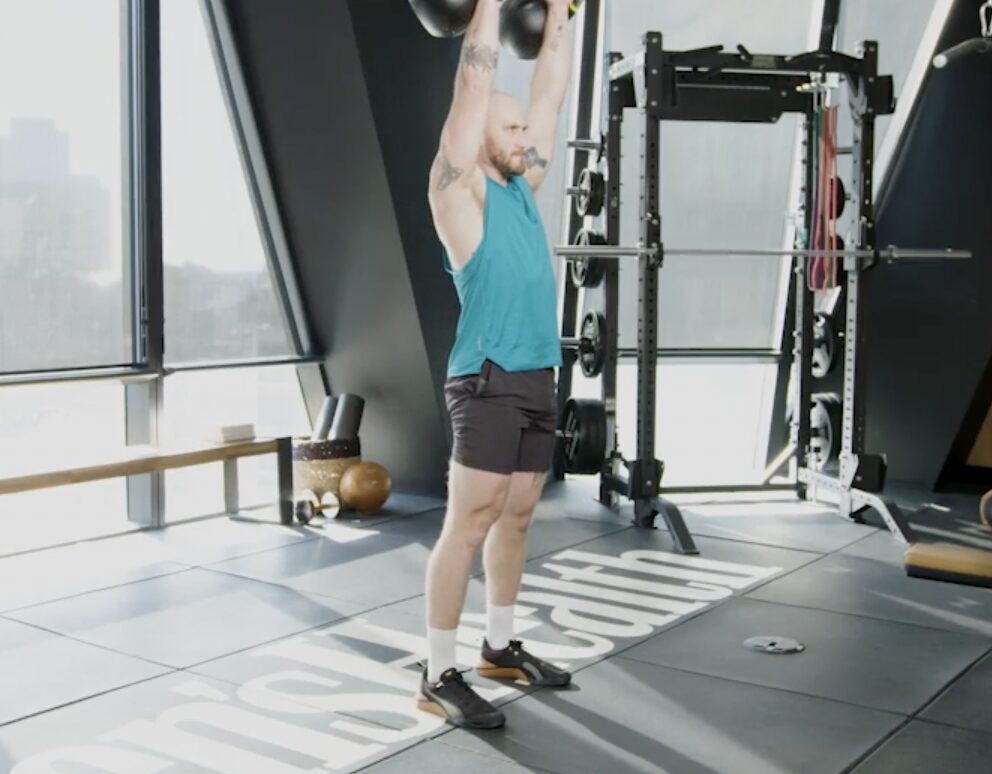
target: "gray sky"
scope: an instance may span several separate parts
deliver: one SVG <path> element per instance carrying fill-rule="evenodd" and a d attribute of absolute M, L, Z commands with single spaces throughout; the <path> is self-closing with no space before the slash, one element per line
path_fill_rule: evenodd
<path fill-rule="evenodd" d="M 0 0 L 0 136 L 8 136 L 12 117 L 50 118 L 69 138 L 70 174 L 97 176 L 111 193 L 111 241 L 118 264 L 121 218 L 120 184 L 122 141 L 120 128 L 121 86 L 120 0 Z M 215 270 L 264 270 L 264 259 L 197 0 L 168 0 L 162 3 L 163 67 L 163 175 L 166 188 L 166 262 L 179 264 L 188 260 Z"/>

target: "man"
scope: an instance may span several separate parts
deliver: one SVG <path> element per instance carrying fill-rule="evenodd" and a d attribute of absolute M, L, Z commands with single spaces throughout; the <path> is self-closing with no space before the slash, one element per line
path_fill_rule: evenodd
<path fill-rule="evenodd" d="M 429 181 L 429 198 L 436 230 L 445 249 L 445 268 L 452 276 L 462 306 L 454 345 L 450 353 L 445 392 L 455 440 L 448 478 L 449 499 L 443 529 L 430 558 L 426 581 L 428 658 L 417 706 L 440 715 L 456 726 L 496 729 L 505 723 L 504 715 L 471 689 L 455 666 L 456 632 L 475 555 L 482 546 L 487 590 L 487 628 L 477 672 L 489 678 L 524 680 L 532 685 L 565 686 L 571 675 L 527 652 L 513 636 L 513 609 L 520 585 L 528 528 L 553 456 L 557 411 L 554 368 L 561 365 L 555 282 L 545 234 L 532 194 L 547 173 L 571 65 L 567 0 L 551 0 L 542 46 L 532 78 L 529 111 L 526 115 L 511 96 L 491 90 L 498 59 L 498 0 L 480 0 L 465 36 L 451 105 Z"/>

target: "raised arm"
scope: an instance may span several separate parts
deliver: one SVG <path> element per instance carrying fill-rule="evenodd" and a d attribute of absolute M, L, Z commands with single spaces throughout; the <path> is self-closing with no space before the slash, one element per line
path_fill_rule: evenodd
<path fill-rule="evenodd" d="M 533 190 L 537 189 L 543 181 L 551 161 L 561 106 L 566 93 L 571 65 L 571 38 L 568 27 L 569 0 L 548 0 L 548 15 L 542 47 L 536 62 L 531 84 L 528 121 L 531 144 L 526 156 L 527 171 L 525 176 Z"/>
<path fill-rule="evenodd" d="M 438 153 L 431 168 L 429 180 L 429 200 L 436 230 L 454 268 L 459 270 L 468 262 L 481 241 L 483 232 L 482 193 L 476 193 L 477 189 L 485 190 L 477 162 L 483 139 L 498 56 L 498 0 L 478 0 L 474 15 L 466 32 L 455 80 L 453 100 L 441 134 Z"/>
<path fill-rule="evenodd" d="M 455 80 L 453 101 L 441 134 L 438 154 L 431 170 L 430 191 L 432 203 L 458 192 L 451 189 L 467 188 L 474 170 L 483 137 L 487 113 L 498 57 L 498 0 L 478 0 L 475 13 L 465 34 L 461 57 Z"/>

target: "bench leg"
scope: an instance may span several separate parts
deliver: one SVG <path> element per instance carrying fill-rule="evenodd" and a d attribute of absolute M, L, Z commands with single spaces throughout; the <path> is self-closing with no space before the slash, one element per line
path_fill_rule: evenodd
<path fill-rule="evenodd" d="M 225 459 L 223 463 L 224 477 L 224 496 L 225 512 L 228 514 L 234 514 L 238 512 L 239 508 L 239 493 L 238 458 Z"/>
<path fill-rule="evenodd" d="M 291 437 L 277 438 L 278 503 L 281 524 L 292 525 L 294 520 L 293 507 L 292 451 Z"/>
<path fill-rule="evenodd" d="M 144 527 L 159 528 L 165 526 L 165 488 L 164 473 L 160 471 L 151 473 L 128 476 L 126 480 L 128 519 L 131 523 Z"/>

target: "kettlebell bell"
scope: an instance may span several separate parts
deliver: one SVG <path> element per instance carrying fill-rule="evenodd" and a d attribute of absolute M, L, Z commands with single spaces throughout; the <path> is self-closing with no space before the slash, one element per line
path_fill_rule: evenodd
<path fill-rule="evenodd" d="M 423 27 L 434 37 L 443 38 L 457 37 L 464 34 L 474 14 L 477 0 L 409 0 L 410 5 Z"/>
<path fill-rule="evenodd" d="M 502 45 L 521 59 L 530 60 L 536 59 L 542 47 L 548 12 L 546 0 L 504 0 L 500 9 L 499 35 Z M 573 17 L 582 0 L 573 0 L 569 4 L 569 18 Z"/>

